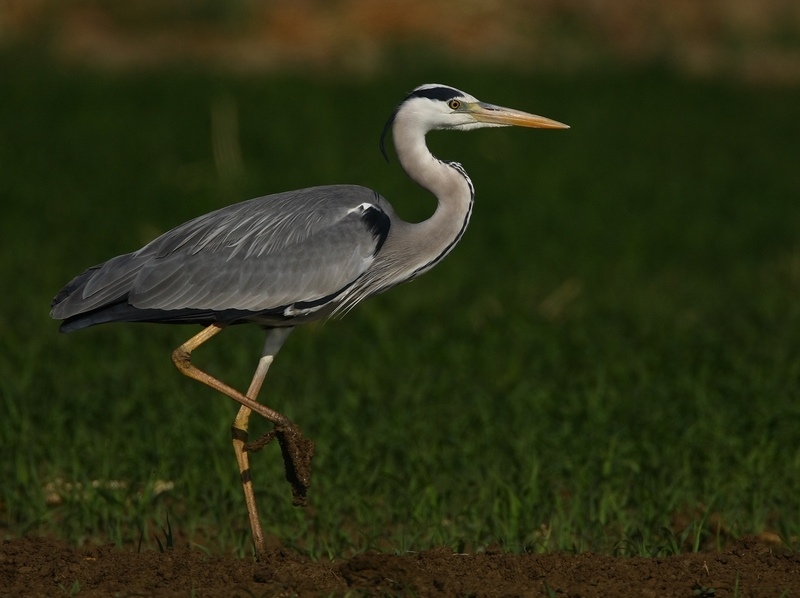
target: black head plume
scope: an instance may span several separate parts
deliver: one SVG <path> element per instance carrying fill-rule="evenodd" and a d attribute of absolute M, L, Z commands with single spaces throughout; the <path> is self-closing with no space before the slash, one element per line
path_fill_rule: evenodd
<path fill-rule="evenodd" d="M 398 112 L 405 102 L 413 98 L 426 98 L 445 102 L 457 97 L 461 97 L 463 93 L 453 88 L 441 85 L 435 85 L 433 86 L 423 86 L 412 91 L 398 106 L 385 124 L 380 140 L 380 148 L 383 155 L 387 162 L 389 162 L 388 154 L 385 149 L 385 139 L 393 123 Z"/>
<path fill-rule="evenodd" d="M 388 163 L 390 162 L 388 155 L 385 148 L 385 139 L 390 129 L 399 110 L 402 102 L 394 111 L 386 123 L 383 129 L 380 139 L 380 148 L 381 152 Z"/>

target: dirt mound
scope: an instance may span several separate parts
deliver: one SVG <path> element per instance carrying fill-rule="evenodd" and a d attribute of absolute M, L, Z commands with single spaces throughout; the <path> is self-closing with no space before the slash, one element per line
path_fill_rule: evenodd
<path fill-rule="evenodd" d="M 780 554 L 754 537 L 744 537 L 726 552 L 682 555 L 663 558 L 621 558 L 589 554 L 511 555 L 494 548 L 477 555 L 456 554 L 446 547 L 409 555 L 363 554 L 349 560 L 331 563 L 313 562 L 284 548 L 277 549 L 261 562 L 209 556 L 198 550 L 170 549 L 165 552 L 126 553 L 111 546 L 76 549 L 61 542 L 40 538 L 25 538 L 4 542 L 0 547 L 0 597 L 78 596 L 231 597 L 311 596 L 355 594 L 440 597 L 449 596 L 497 597 L 524 596 L 572 596 L 576 597 L 645 596 L 713 597 L 738 596 L 759 597 L 800 596 L 800 554 L 788 552 Z"/>

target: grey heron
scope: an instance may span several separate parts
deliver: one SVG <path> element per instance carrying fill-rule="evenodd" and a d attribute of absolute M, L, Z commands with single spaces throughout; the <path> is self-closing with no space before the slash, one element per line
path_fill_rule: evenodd
<path fill-rule="evenodd" d="M 287 417 L 256 401 L 267 370 L 295 325 L 347 312 L 360 301 L 422 275 L 447 256 L 464 233 L 471 216 L 475 194 L 473 185 L 460 163 L 438 159 L 426 148 L 425 135 L 435 129 L 467 130 L 507 126 L 562 129 L 568 126 L 546 118 L 478 101 L 475 97 L 446 85 L 425 84 L 409 93 L 387 121 L 379 144 L 385 157 L 384 139 L 391 128 L 398 158 L 407 175 L 439 200 L 432 217 L 418 224 L 400 220 L 389 202 L 376 192 L 356 185 L 321 186 L 274 194 L 231 205 L 194 219 L 167 232 L 133 253 L 121 255 L 86 270 L 66 285 L 52 301 L 51 318 L 63 320 L 59 330 L 68 332 L 108 322 L 194 323 L 205 328 L 174 351 L 172 359 L 181 372 L 229 396 L 241 405 L 231 430 L 256 551 L 262 555 L 265 546 L 250 475 L 248 451 L 259 447 L 246 444 L 251 410 L 275 424 L 260 444 L 278 438 L 296 504 L 304 504 L 314 446 Z M 266 330 L 266 343 L 246 395 L 193 366 L 189 357 L 195 349 L 229 325 L 255 322 Z"/>

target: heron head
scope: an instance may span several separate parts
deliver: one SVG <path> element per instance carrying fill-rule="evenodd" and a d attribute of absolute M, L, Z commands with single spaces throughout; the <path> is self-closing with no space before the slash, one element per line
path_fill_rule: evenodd
<path fill-rule="evenodd" d="M 468 130 L 490 127 L 518 126 L 536 128 L 565 129 L 569 126 L 550 119 L 532 114 L 483 102 L 471 95 L 451 87 L 438 84 L 425 84 L 414 89 L 400 104 L 388 120 L 383 131 L 380 144 L 383 155 L 388 158 L 385 151 L 384 140 L 394 122 L 400 117 L 406 125 L 418 127 L 424 132 L 437 129 Z"/>

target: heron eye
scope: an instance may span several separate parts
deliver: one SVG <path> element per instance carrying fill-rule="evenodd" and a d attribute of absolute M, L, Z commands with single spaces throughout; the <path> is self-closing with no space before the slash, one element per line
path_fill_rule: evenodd
<path fill-rule="evenodd" d="M 458 99 L 453 99 L 448 102 L 448 106 L 453 110 L 457 110 L 461 107 L 461 103 Z"/>

